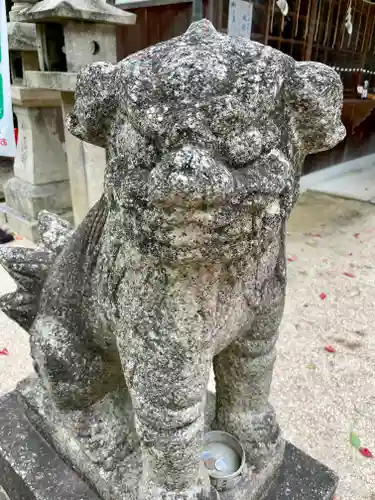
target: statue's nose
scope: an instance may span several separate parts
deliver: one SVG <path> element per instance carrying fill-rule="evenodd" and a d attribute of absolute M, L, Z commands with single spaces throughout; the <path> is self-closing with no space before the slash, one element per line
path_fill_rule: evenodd
<path fill-rule="evenodd" d="M 149 180 L 149 201 L 155 204 L 165 205 L 199 203 L 214 204 L 225 198 L 233 192 L 233 177 L 229 169 L 223 162 L 216 158 L 208 151 L 195 146 L 187 145 L 175 152 L 165 155 L 150 173 Z"/>

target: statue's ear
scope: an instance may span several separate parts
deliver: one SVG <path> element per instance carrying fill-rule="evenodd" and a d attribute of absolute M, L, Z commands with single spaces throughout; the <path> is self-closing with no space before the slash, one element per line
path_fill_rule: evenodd
<path fill-rule="evenodd" d="M 83 67 L 78 75 L 75 93 L 75 101 L 72 112 L 67 117 L 67 127 L 71 134 L 82 140 L 105 148 L 109 129 L 117 103 L 116 100 L 118 94 L 114 91 L 116 83 L 115 79 L 117 67 L 111 64 L 103 62 L 99 62 Z"/>
<path fill-rule="evenodd" d="M 343 100 L 343 87 L 339 75 L 331 68 L 318 62 L 296 62 L 292 71 L 287 80 L 287 96 L 291 125 L 299 146 L 306 155 L 330 149 L 344 139 L 346 131 L 341 121 L 341 116 Z"/>

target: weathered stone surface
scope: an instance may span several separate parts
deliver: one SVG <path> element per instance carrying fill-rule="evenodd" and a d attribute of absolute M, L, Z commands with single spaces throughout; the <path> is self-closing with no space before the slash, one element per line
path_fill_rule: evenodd
<path fill-rule="evenodd" d="M 35 242 L 38 240 L 38 231 L 37 222 L 35 219 L 31 220 L 23 216 L 17 212 L 11 207 L 5 203 L 0 204 L 0 219 L 2 224 L 7 226 L 13 233 L 17 234 L 30 241 Z"/>
<path fill-rule="evenodd" d="M 268 494 L 265 500 L 333 500 L 338 483 L 338 479 L 334 472 L 319 462 L 309 456 L 291 444 L 287 442 L 283 465 L 279 475 L 274 486 Z"/>
<path fill-rule="evenodd" d="M 30 219 L 24 216 L 5 203 L 1 203 L 0 206 L 0 223 L 11 229 L 11 231 L 36 244 L 40 238 L 39 227 L 37 219 Z M 66 221 L 73 222 L 73 216 L 72 212 L 67 212 L 60 214 Z"/>
<path fill-rule="evenodd" d="M 25 84 L 29 87 L 41 89 L 49 89 L 57 91 L 66 92 L 74 92 L 75 89 L 77 76 L 76 73 L 70 73 L 47 71 L 25 71 Z"/>
<path fill-rule="evenodd" d="M 60 214 L 65 213 L 71 209 L 71 197 L 69 181 L 52 182 L 47 184 L 37 185 L 31 184 L 16 177 L 13 177 L 7 181 L 4 187 L 5 198 L 8 204 L 16 211 L 30 219 L 35 219 L 42 210 L 46 210 Z"/>
<path fill-rule="evenodd" d="M 47 212 L 40 212 L 39 217 L 39 232 L 41 239 L 41 246 L 36 249 L 17 247 L 0 247 L 0 263 L 7 271 L 17 284 L 17 291 L 0 297 L 0 309 L 23 327 L 28 332 L 37 314 L 41 291 L 51 266 L 70 238 L 73 232 L 72 226 L 67 222 L 54 215 Z"/>
<path fill-rule="evenodd" d="M 333 147 L 346 134 L 340 120 L 343 85 L 334 70 L 317 63 L 298 63 L 276 50 L 245 39 L 232 39 L 216 32 L 208 20 L 193 24 L 185 35 L 142 51 L 115 65 L 100 62 L 83 69 L 78 77 L 75 106 L 67 122 L 72 135 L 107 150 L 107 168 L 103 196 L 86 217 L 53 264 L 42 292 L 38 314 L 31 328 L 31 350 L 42 386 L 37 392 L 45 403 L 35 405 L 47 418 L 65 432 L 76 417 L 89 441 L 98 428 L 108 430 L 108 441 L 100 437 L 97 445 L 104 460 L 96 462 L 96 455 L 84 451 L 81 472 L 88 477 L 93 464 L 100 463 L 99 483 L 108 467 L 112 472 L 110 486 L 114 490 L 123 484 L 121 500 L 207 500 L 211 495 L 209 477 L 200 460 L 205 421 L 206 389 L 212 360 L 214 365 L 217 386 L 215 427 L 237 436 L 246 450 L 246 465 L 242 480 L 246 487 L 237 487 L 230 498 L 244 500 L 258 495 L 274 479 L 283 461 L 284 447 L 273 409 L 268 400 L 278 328 L 283 313 L 286 280 L 285 249 L 285 223 L 297 198 L 300 172 L 305 155 Z M 135 437 L 142 445 L 137 469 L 133 447 Z M 110 422 L 103 417 L 103 407 L 111 401 Z M 23 395 L 34 407 L 38 397 L 27 391 Z M 116 429 L 120 429 L 125 442 L 116 444 Z M 49 406 L 62 409 L 63 417 L 48 410 Z M 52 435 L 54 445 L 60 447 L 62 436 Z M 114 442 L 121 455 L 110 454 Z M 86 447 L 82 442 L 75 452 L 81 454 Z"/>
<path fill-rule="evenodd" d="M 100 500 L 96 494 L 59 456 L 56 452 L 40 435 L 35 429 L 25 415 L 25 407 L 18 400 L 17 393 L 12 393 L 0 399 L 0 479 L 2 487 L 11 500 Z"/>
<path fill-rule="evenodd" d="M 106 152 L 104 149 L 80 140 L 74 137 L 67 129 L 65 134 L 66 140 L 67 157 L 72 198 L 72 203 L 75 223 L 78 225 L 85 217 L 92 206 L 99 200 L 103 193 L 104 174 L 106 165 Z M 74 93 L 62 92 L 62 107 L 64 118 L 72 110 L 74 99 Z"/>
<path fill-rule="evenodd" d="M 122 11 L 111 5 L 107 4 L 105 0 L 44 0 L 38 2 L 29 9 L 24 9 L 14 14 L 12 20 L 18 21 L 35 22 L 55 21 L 59 22 L 63 19 L 94 22 L 99 23 L 125 25 L 134 24 L 136 20 L 135 14 Z"/>
<path fill-rule="evenodd" d="M 0 297 L 0 308 L 10 317 L 19 323 L 25 329 L 28 331 L 37 313 L 38 303 L 36 298 L 40 295 L 41 289 L 46 279 L 47 275 L 55 256 L 48 252 L 41 250 L 36 251 L 33 249 L 18 247 L 0 247 L 0 263 L 17 283 L 17 291 Z"/>
<path fill-rule="evenodd" d="M 60 421 L 45 420 L 39 415 L 24 406 L 18 394 L 15 392 L 0 400 L 0 477 L 11 496 L 11 500 L 49 500 L 54 497 L 63 500 L 82 500 L 88 492 L 90 500 L 94 500 L 98 498 L 94 492 L 89 490 L 79 477 L 62 461 L 55 450 L 49 447 L 36 430 L 50 438 L 48 434 L 52 432 L 60 434 L 60 442 L 63 443 L 62 437 L 66 437 L 66 444 L 76 450 L 80 447 L 76 445 L 80 435 L 73 436 L 68 428 L 52 427 Z M 283 463 L 280 473 L 264 500 L 332 500 L 337 484 L 337 479 L 333 472 L 287 442 Z M 106 477 L 100 463 L 95 464 L 91 461 L 91 467 L 96 467 L 97 474 L 103 475 L 102 486 L 104 493 L 103 498 L 123 498 L 121 491 L 111 492 L 114 482 Z M 0 500 L 9 500 L 7 493 L 0 485 Z M 220 500 L 232 500 L 231 492 L 220 494 Z M 69 480 L 69 484 L 62 484 L 62 480 Z M 81 427 L 81 440 L 85 434 Z M 214 493 L 211 500 L 218 500 Z M 75 459 L 75 452 L 70 454 Z M 86 465 L 90 464 L 86 457 Z M 29 420 L 25 416 L 25 410 Z"/>
<path fill-rule="evenodd" d="M 12 158 L 4 157 L 0 157 L 0 200 L 4 199 L 4 186 L 9 179 L 13 176 L 13 165 L 14 159 Z"/>
<path fill-rule="evenodd" d="M 64 131 L 62 125 L 62 114 L 60 108 L 25 108 L 15 105 L 14 110 L 18 120 L 19 136 L 17 154 L 14 165 L 14 172 L 17 177 L 31 184 L 43 184 L 53 182 L 64 181 L 68 179 L 68 171 L 65 152 L 62 144 L 64 141 Z M 48 143 L 48 148 L 44 147 Z"/>
<path fill-rule="evenodd" d="M 37 51 L 36 34 L 36 29 L 35 25 L 16 22 L 10 22 L 7 24 L 8 32 L 8 42 L 9 50 L 24 51 Z"/>
<path fill-rule="evenodd" d="M 0 208 L 11 230 L 34 242 L 38 240 L 38 227 L 36 218 L 40 210 L 48 209 L 68 217 L 71 209 L 71 197 L 66 156 L 63 145 L 64 135 L 60 103 L 56 92 L 25 89 L 16 86 L 12 91 L 12 96 L 18 104 L 13 107 L 17 117 L 19 131 L 17 153 L 14 163 L 14 177 L 7 183 L 4 189 L 6 203 Z M 46 100 L 40 99 L 43 94 Z"/>
<path fill-rule="evenodd" d="M 60 253 L 66 245 L 69 240 L 74 233 L 74 229 L 71 223 L 62 219 L 57 216 L 46 211 L 43 211 L 39 213 L 38 219 L 40 238 L 43 247 L 56 255 Z"/>
<path fill-rule="evenodd" d="M 25 108 L 55 108 L 60 107 L 61 104 L 59 92 L 51 90 L 43 90 L 36 88 L 30 88 L 13 84 L 11 88 L 12 100 L 13 106 L 19 106 Z"/>
<path fill-rule="evenodd" d="M 68 72 L 77 72 L 89 62 L 105 61 L 114 63 L 117 62 L 117 49 L 116 26 L 112 25 L 104 25 L 93 23 L 88 23 L 82 31 L 82 22 L 68 22 L 64 27 L 65 51 L 67 63 L 67 68 Z"/>

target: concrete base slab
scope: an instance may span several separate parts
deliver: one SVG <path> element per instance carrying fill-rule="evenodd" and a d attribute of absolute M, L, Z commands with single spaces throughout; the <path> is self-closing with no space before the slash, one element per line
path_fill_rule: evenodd
<path fill-rule="evenodd" d="M 0 400 L 0 482 L 5 493 L 13 500 L 99 500 L 99 498 L 77 474 L 63 461 L 55 451 L 41 436 L 30 423 L 25 414 L 23 405 L 18 400 L 17 393 L 12 392 Z"/>
<path fill-rule="evenodd" d="M 333 500 L 338 484 L 338 478 L 334 472 L 323 464 L 319 462 L 291 444 L 287 443 L 284 457 L 284 461 L 279 475 L 273 487 L 263 500 Z"/>
<path fill-rule="evenodd" d="M 301 182 L 301 191 L 308 190 L 366 202 L 374 202 L 375 198 L 375 155 L 370 155 L 325 169 L 302 177 Z"/>
<path fill-rule="evenodd" d="M 0 206 L 0 225 L 2 228 L 7 227 L 10 231 L 15 233 L 32 242 L 38 242 L 39 240 L 38 224 L 36 219 L 28 219 L 3 202 Z M 69 222 L 73 222 L 73 215 L 71 212 L 67 212 L 59 215 Z"/>
<path fill-rule="evenodd" d="M 35 425 L 26 416 L 30 411 L 18 392 L 14 391 L 0 400 L 0 482 L 6 494 L 13 500 L 86 500 L 98 500 L 105 497 L 98 494 L 83 481 L 37 431 Z M 337 486 L 337 478 L 333 472 L 289 443 L 287 443 L 283 462 L 280 473 L 268 490 L 257 496 L 257 500 L 332 500 Z M 215 494 L 218 500 L 238 499 L 235 490 Z M 121 498 L 125 498 L 131 492 L 121 491 Z M 248 491 L 249 498 L 253 498 L 252 492 Z M 137 500 L 136 493 L 130 498 Z"/>

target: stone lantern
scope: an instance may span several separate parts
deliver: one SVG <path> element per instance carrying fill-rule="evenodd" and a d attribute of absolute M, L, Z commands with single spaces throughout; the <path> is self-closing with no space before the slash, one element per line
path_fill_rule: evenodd
<path fill-rule="evenodd" d="M 135 15 L 121 10 L 108 4 L 103 0 L 44 0 L 19 11 L 14 15 L 20 22 L 35 23 L 40 71 L 30 70 L 25 73 L 27 85 L 32 88 L 57 90 L 61 92 L 61 101 L 64 118 L 72 107 L 77 73 L 84 65 L 100 61 L 117 63 L 116 36 L 116 26 L 134 24 L 136 19 Z M 98 200 L 102 193 L 106 157 L 104 149 L 89 144 L 79 140 L 65 130 L 65 139 L 70 181 L 74 219 L 77 224 L 83 219 L 92 205 Z"/>
<path fill-rule="evenodd" d="M 18 121 L 18 144 L 14 167 L 14 176 L 4 185 L 5 204 L 0 205 L 0 223 L 8 226 L 12 230 L 33 241 L 38 240 L 38 235 L 36 218 L 40 209 L 54 210 L 66 217 L 71 218 L 71 201 L 68 168 L 64 148 L 64 133 L 59 91 L 26 87 L 25 75 L 28 70 L 39 70 L 35 25 L 16 22 L 9 22 L 8 27 L 8 35 L 12 84 L 11 88 L 13 109 Z"/>

